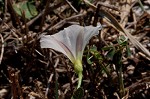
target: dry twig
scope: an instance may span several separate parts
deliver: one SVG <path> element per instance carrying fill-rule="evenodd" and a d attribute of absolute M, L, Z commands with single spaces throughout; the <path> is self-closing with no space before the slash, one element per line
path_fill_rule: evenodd
<path fill-rule="evenodd" d="M 0 60 L 0 64 L 1 64 L 4 52 L 4 40 L 2 35 L 0 33 L 1 42 L 2 46 L 1 44 L 1 49 Z"/>

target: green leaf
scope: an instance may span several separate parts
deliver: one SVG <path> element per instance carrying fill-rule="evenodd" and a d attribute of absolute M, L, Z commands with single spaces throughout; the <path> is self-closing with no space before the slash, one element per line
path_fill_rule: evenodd
<path fill-rule="evenodd" d="M 111 45 L 109 46 L 103 47 L 102 50 L 107 51 L 111 50 L 109 49 L 115 48 Z"/>
<path fill-rule="evenodd" d="M 4 6 L 4 1 L 2 0 L 0 0 L 0 10 L 3 10 Z"/>
<path fill-rule="evenodd" d="M 122 50 L 117 50 L 119 51 L 116 51 L 113 58 L 113 62 L 116 66 L 116 69 L 119 70 L 122 66 Z"/>
<path fill-rule="evenodd" d="M 29 10 L 32 15 L 32 16 L 36 16 L 38 13 L 36 8 L 31 2 L 27 2 L 28 8 Z"/>
<path fill-rule="evenodd" d="M 91 58 L 94 56 L 90 56 L 88 53 L 86 59 L 87 57 L 87 63 L 91 65 L 93 62 L 92 63 Z"/>
<path fill-rule="evenodd" d="M 30 19 L 37 15 L 38 13 L 35 6 L 31 3 L 29 2 L 23 1 L 25 2 L 20 2 L 16 4 L 13 5 L 14 10 L 15 10 L 18 15 L 22 16 L 23 11 L 25 14 L 25 18 Z"/>
<path fill-rule="evenodd" d="M 89 50 L 92 51 L 97 51 L 97 47 L 94 45 L 92 46 L 91 46 Z"/>
<path fill-rule="evenodd" d="M 115 48 L 113 48 L 109 50 L 106 56 L 108 59 L 113 60 L 113 59 L 115 52 Z"/>
<path fill-rule="evenodd" d="M 131 52 L 129 46 L 127 44 L 126 48 L 127 56 L 130 57 L 131 56 Z"/>
<path fill-rule="evenodd" d="M 121 46 L 126 46 L 128 44 L 127 41 L 128 40 L 125 36 L 121 35 L 117 40 L 118 44 L 123 45 Z"/>
<path fill-rule="evenodd" d="M 102 57 L 99 51 L 97 51 L 97 47 L 96 46 L 92 46 L 92 48 L 91 46 L 89 50 L 92 55 L 97 59 L 102 60 Z"/>
<path fill-rule="evenodd" d="M 71 99 L 83 99 L 83 97 L 84 93 L 83 88 L 78 88 L 74 93 Z"/>

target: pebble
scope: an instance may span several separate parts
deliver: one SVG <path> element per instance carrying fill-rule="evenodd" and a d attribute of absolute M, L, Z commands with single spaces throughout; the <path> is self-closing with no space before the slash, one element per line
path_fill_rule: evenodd
<path fill-rule="evenodd" d="M 135 72 L 134 71 L 135 67 L 133 65 L 129 65 L 127 68 L 127 73 L 131 75 Z"/>

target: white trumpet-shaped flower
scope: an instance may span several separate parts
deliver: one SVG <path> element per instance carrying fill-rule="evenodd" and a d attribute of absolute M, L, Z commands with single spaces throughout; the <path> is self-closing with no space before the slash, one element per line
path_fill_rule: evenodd
<path fill-rule="evenodd" d="M 99 30 L 101 29 L 101 26 L 96 27 L 90 26 L 85 26 L 85 27 L 77 25 L 72 25 L 53 35 L 42 35 L 40 40 L 41 48 L 51 48 L 62 53 L 66 55 L 74 65 L 75 72 L 77 73 L 79 78 L 78 83 L 77 89 L 78 88 L 81 86 L 82 78 L 82 73 L 83 69 L 82 64 L 82 58 L 84 49 L 86 45 L 92 36 L 97 35 Z"/>

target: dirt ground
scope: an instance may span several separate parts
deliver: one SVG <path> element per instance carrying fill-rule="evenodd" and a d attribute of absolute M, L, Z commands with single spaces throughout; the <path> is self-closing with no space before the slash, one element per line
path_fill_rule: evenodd
<path fill-rule="evenodd" d="M 75 99 L 150 99 L 150 26 L 150 0 L 0 0 L 0 99 L 71 99 L 72 96 Z M 90 25 L 97 26 L 98 24 L 102 24 L 102 30 L 99 31 L 99 35 L 93 37 L 89 42 L 84 51 L 82 63 L 83 65 L 83 81 L 80 90 L 76 89 L 78 77 L 74 70 L 73 65 L 65 55 L 52 49 L 42 49 L 40 45 L 40 35 L 43 34 L 52 35 L 71 25 L 89 26 Z M 127 41 L 119 43 L 122 39 Z M 23 4 L 27 5 L 25 8 Z"/>

